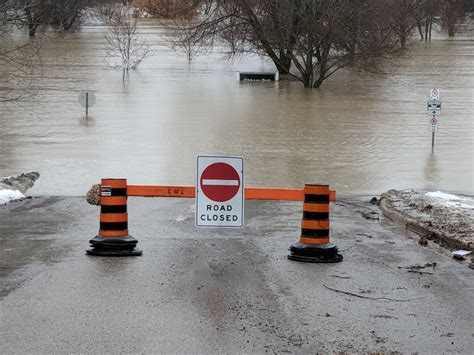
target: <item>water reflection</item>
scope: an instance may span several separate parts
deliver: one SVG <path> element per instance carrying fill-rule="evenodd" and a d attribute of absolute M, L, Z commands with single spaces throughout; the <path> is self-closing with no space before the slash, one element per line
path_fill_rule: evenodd
<path fill-rule="evenodd" d="M 437 161 L 437 157 L 434 151 L 431 152 L 431 153 L 427 155 L 426 164 L 425 163 L 424 174 L 424 179 L 426 180 L 427 184 L 427 188 L 433 189 L 436 188 L 436 182 L 439 181 L 439 169 Z"/>
<path fill-rule="evenodd" d="M 95 120 L 92 116 L 88 115 L 89 116 L 83 116 L 79 121 L 80 126 L 86 127 L 90 126 L 94 126 L 95 124 Z"/>

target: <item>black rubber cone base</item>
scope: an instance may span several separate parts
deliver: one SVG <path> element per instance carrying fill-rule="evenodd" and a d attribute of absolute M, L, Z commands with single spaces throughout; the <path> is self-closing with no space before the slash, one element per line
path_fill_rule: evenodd
<path fill-rule="evenodd" d="M 334 263 L 343 261 L 343 256 L 340 254 L 338 254 L 338 250 L 336 246 L 331 243 L 319 245 L 311 245 L 298 242 L 290 246 L 290 255 L 288 255 L 288 259 L 296 261 L 304 262 L 321 263 Z"/>
<path fill-rule="evenodd" d="M 138 256 L 142 255 L 142 251 L 137 249 L 131 250 L 126 250 L 122 251 L 118 250 L 106 250 L 88 249 L 90 250 L 86 250 L 87 255 L 98 256 L 121 257 L 126 256 Z"/>
<path fill-rule="evenodd" d="M 138 256 L 142 255 L 142 251 L 135 248 L 138 243 L 138 241 L 131 236 L 121 237 L 105 237 L 97 236 L 89 241 L 92 249 L 86 250 L 87 255 L 100 256 L 112 256 L 116 257 L 121 256 Z"/>

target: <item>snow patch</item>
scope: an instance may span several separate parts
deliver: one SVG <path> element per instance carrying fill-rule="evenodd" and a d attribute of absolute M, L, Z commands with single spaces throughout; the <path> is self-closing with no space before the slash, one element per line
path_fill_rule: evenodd
<path fill-rule="evenodd" d="M 391 190 L 381 195 L 381 199 L 387 200 L 380 202 L 385 204 L 387 211 L 400 213 L 402 219 L 406 218 L 411 221 L 409 223 L 417 226 L 422 233 L 448 244 L 448 246 L 466 250 L 474 251 L 474 198 L 471 196 L 450 194 L 438 191 L 431 192 L 410 189 L 406 190 Z"/>
<path fill-rule="evenodd" d="M 425 194 L 429 197 L 437 198 L 445 200 L 462 200 L 462 198 L 456 195 L 445 193 L 444 193 L 440 191 L 437 191 L 433 192 L 429 192 Z"/>
<path fill-rule="evenodd" d="M 425 194 L 434 203 L 445 206 L 450 207 L 457 207 L 463 209 L 474 210 L 474 199 L 466 197 L 462 197 L 455 195 L 438 191 L 434 192 L 429 192 Z"/>
<path fill-rule="evenodd" d="M 17 190 L 13 190 L 3 189 L 5 190 L 0 190 L 0 205 L 6 205 L 8 202 L 16 200 L 24 199 L 25 197 L 26 196 L 19 191 Z"/>

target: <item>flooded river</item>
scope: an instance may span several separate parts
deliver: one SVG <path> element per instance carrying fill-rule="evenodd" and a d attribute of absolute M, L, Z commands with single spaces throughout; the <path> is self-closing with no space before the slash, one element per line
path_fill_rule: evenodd
<path fill-rule="evenodd" d="M 245 158 L 245 178 L 247 186 L 302 187 L 305 182 L 325 182 L 338 191 L 340 196 L 377 194 L 391 188 L 409 188 L 438 189 L 451 192 L 473 194 L 474 146 L 474 37 L 450 39 L 439 36 L 429 45 L 416 43 L 408 55 L 402 59 L 396 71 L 384 77 L 360 77 L 345 71 L 338 73 L 317 90 L 304 89 L 299 82 L 240 82 L 236 80 L 238 70 L 272 70 L 272 64 L 259 57 L 245 57 L 230 62 L 217 52 L 200 57 L 189 66 L 184 56 L 171 50 L 161 38 L 157 27 L 147 26 L 143 30 L 154 49 L 154 54 L 123 83 L 121 73 L 107 69 L 103 62 L 103 27 L 88 27 L 71 37 L 49 40 L 42 50 L 43 73 L 36 98 L 19 106 L 0 106 L 0 176 L 38 170 L 42 176 L 31 193 L 38 195 L 82 195 L 103 177 L 127 177 L 130 184 L 195 184 L 196 156 L 200 154 L 239 155 Z M 433 152 L 426 114 L 426 101 L 432 87 L 440 88 L 443 110 Z M 77 97 L 84 89 L 95 90 L 97 101 L 87 119 Z"/>

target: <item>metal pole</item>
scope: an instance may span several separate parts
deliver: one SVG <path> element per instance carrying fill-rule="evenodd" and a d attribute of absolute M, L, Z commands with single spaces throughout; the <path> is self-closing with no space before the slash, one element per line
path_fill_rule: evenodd
<path fill-rule="evenodd" d="M 88 115 L 88 96 L 89 96 L 87 91 L 86 94 L 86 118 Z"/>
<path fill-rule="evenodd" d="M 433 130 L 432 135 L 432 149 L 434 149 L 434 143 L 435 137 L 435 133 Z"/>

